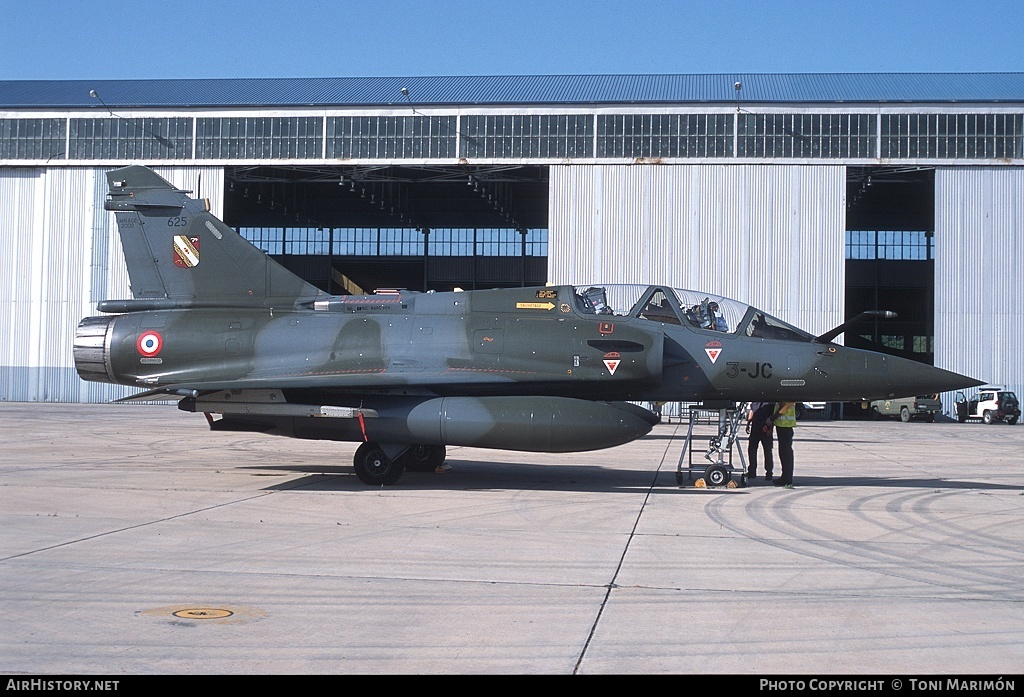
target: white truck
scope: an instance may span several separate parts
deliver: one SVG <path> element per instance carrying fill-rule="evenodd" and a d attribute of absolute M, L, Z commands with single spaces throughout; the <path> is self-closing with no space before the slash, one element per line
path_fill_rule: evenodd
<path fill-rule="evenodd" d="M 958 421 L 962 423 L 972 420 L 980 420 L 987 425 L 1002 421 L 1012 425 L 1018 421 L 1021 412 L 1019 403 L 1014 393 L 1001 386 L 982 386 L 969 400 L 962 391 L 957 393 L 956 404 L 956 412 Z"/>

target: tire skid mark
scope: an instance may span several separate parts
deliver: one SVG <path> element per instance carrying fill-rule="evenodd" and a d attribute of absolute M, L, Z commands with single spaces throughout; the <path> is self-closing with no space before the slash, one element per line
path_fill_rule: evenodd
<path fill-rule="evenodd" d="M 878 564 L 870 570 L 884 576 L 929 585 L 949 591 L 971 595 L 999 592 L 1022 596 L 1019 574 L 1006 575 L 994 573 L 990 562 L 978 563 L 971 567 L 952 566 L 945 560 L 929 560 L 927 552 L 932 549 L 942 550 L 948 547 L 950 537 L 962 537 L 963 531 L 958 530 L 956 535 L 938 536 L 923 544 L 916 539 L 873 540 L 833 539 L 838 533 L 834 530 L 823 530 L 792 515 L 795 510 L 803 511 L 814 507 L 806 505 L 815 498 L 815 492 L 805 491 L 776 500 L 765 506 L 765 497 L 752 498 L 743 504 L 741 520 L 735 520 L 728 496 L 710 501 L 705 509 L 709 518 L 720 526 L 746 538 L 795 554 L 827 563 L 851 568 L 864 569 L 864 561 Z M 1012 541 L 1003 538 L 995 549 L 984 545 L 974 548 L 978 553 L 993 556 L 1001 565 L 1008 556 L 1013 565 L 1020 566 L 1020 554 L 1014 554 Z M 920 522 L 883 522 L 892 532 L 883 537 L 909 533 L 919 528 Z M 783 538 L 767 538 L 746 528 L 742 521 L 750 521 L 774 532 Z M 852 501 L 847 510 L 856 513 L 866 500 L 878 500 L 879 494 L 874 494 Z M 923 496 L 935 500 L 933 494 L 898 495 L 912 505 Z M 908 547 L 916 547 L 919 553 L 914 555 L 915 562 L 912 567 L 906 563 Z M 905 509 L 889 504 L 885 510 L 892 516 L 905 513 Z"/>
<path fill-rule="evenodd" d="M 947 537 L 965 538 L 970 537 L 972 541 L 972 546 L 985 547 L 991 555 L 999 559 L 1024 566 L 1024 552 L 1010 541 L 1005 533 L 1001 535 L 993 534 L 993 531 L 1005 531 L 1009 526 L 1006 521 L 999 521 L 980 527 L 971 527 L 960 524 L 960 521 L 969 521 L 973 517 L 968 513 L 959 514 L 953 518 L 937 515 L 931 503 L 961 494 L 941 493 L 915 503 L 915 512 L 920 518 L 924 527 L 931 528 L 940 526 L 947 531 Z M 1008 512 L 1007 520 L 1017 524 L 1020 519 L 1011 517 L 1014 513 Z"/>

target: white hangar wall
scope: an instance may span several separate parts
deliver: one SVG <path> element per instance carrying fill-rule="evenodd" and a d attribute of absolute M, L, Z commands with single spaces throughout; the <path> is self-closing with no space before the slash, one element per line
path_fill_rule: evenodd
<path fill-rule="evenodd" d="M 935 365 L 1015 390 L 1019 398 L 1024 391 L 1024 238 L 1024 170 L 1018 167 L 941 167 L 936 170 L 935 244 Z M 947 395 L 943 404 L 952 405 L 954 395 Z"/>
<path fill-rule="evenodd" d="M 715 293 L 751 304 L 811 332 L 822 333 L 843 322 L 845 291 L 845 167 L 834 165 L 561 165 L 551 167 L 548 280 L 555 283 L 654 283 Z"/>
<path fill-rule="evenodd" d="M 75 329 L 81 318 L 96 314 L 96 303 L 103 299 L 130 297 L 128 277 L 113 216 L 102 207 L 108 189 L 105 174 L 109 168 L 6 168 L 0 168 L 0 285 L 0 401 L 104 402 L 128 394 L 129 388 L 81 381 L 74 368 L 72 348 Z M 210 198 L 218 216 L 223 186 L 223 167 L 176 167 L 154 169 L 179 188 L 196 190 L 201 175 L 203 192 L 218 192 Z"/>

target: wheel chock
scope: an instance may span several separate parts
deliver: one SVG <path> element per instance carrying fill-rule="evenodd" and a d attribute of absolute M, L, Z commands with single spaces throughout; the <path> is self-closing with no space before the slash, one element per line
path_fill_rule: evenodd
<path fill-rule="evenodd" d="M 707 488 L 707 484 L 703 478 L 699 478 L 695 480 L 694 487 L 696 488 Z"/>

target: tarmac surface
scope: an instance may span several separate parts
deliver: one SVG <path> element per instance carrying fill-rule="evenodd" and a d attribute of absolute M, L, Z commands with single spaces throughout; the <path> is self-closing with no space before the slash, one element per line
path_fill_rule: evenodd
<path fill-rule="evenodd" d="M 373 490 L 358 482 L 350 463 L 356 444 L 297 441 L 254 434 L 210 433 L 204 418 L 165 406 L 34 404 L 0 403 L 0 672 L 7 674 L 635 674 L 1020 674 L 1024 661 L 1024 426 L 982 424 L 800 421 L 796 434 L 796 487 L 783 490 L 760 480 L 745 488 L 698 488 L 674 478 L 686 426 L 662 423 L 645 439 L 606 451 L 559 455 L 449 448 L 450 473 L 405 474 L 396 486 Z"/>

